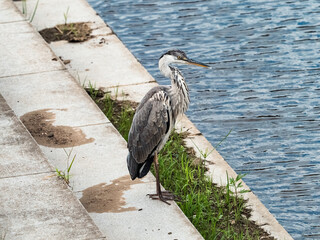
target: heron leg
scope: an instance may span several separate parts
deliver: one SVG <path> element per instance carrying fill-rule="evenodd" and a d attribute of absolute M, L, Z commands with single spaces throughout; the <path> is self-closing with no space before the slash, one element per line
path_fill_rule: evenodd
<path fill-rule="evenodd" d="M 162 200 L 160 201 L 167 203 L 165 204 L 172 205 L 166 201 L 170 200 L 174 200 L 175 198 L 175 197 L 171 192 L 165 191 L 161 191 L 160 181 L 159 174 L 159 164 L 158 160 L 157 153 L 155 153 L 154 160 L 154 164 L 156 175 L 156 194 L 148 194 L 151 199 L 155 199 Z"/>

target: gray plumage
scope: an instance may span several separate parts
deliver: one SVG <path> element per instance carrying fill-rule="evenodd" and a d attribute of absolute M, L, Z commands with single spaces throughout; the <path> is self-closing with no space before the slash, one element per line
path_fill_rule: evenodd
<path fill-rule="evenodd" d="M 138 107 L 134 116 L 129 134 L 127 148 L 128 146 L 129 153 L 127 157 L 127 166 L 132 180 L 137 177 L 142 178 L 148 173 L 155 156 L 163 147 L 168 139 L 171 132 L 179 115 L 184 113 L 188 108 L 190 100 L 189 99 L 189 89 L 182 74 L 177 68 L 169 65 L 173 63 L 187 63 L 205 67 L 209 67 L 207 65 L 188 59 L 185 53 L 179 50 L 171 50 L 162 55 L 159 60 L 159 68 L 162 74 L 171 79 L 171 86 L 158 86 L 151 89 L 144 97 Z"/>

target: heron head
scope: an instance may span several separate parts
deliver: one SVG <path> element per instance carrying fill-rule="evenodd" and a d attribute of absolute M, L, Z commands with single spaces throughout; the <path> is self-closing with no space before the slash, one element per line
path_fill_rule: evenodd
<path fill-rule="evenodd" d="M 191 59 L 187 57 L 187 56 L 184 51 L 178 50 L 169 50 L 160 57 L 159 61 L 163 61 L 164 62 L 168 65 L 172 63 L 189 64 L 198 66 L 203 67 L 209 67 L 209 66 L 205 64 Z"/>

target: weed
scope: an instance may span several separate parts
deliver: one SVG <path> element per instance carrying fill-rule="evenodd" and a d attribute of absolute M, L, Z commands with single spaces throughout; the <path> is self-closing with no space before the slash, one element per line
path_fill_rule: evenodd
<path fill-rule="evenodd" d="M 255 225 L 247 219 L 250 217 L 250 211 L 245 208 L 245 200 L 238 195 L 241 191 L 242 184 L 238 182 L 242 178 L 234 180 L 229 179 L 230 184 L 230 188 L 219 187 L 212 183 L 211 179 L 206 174 L 206 168 L 202 165 L 195 166 L 191 163 L 193 157 L 188 155 L 187 150 L 183 145 L 183 139 L 179 133 L 173 132 L 170 137 L 167 143 L 159 155 L 160 171 L 160 181 L 166 189 L 172 191 L 176 195 L 180 197 L 183 201 L 178 203 L 179 206 L 205 239 L 254 239 L 252 232 Z M 237 186 L 237 194 L 235 197 L 231 190 L 232 185 Z M 243 229 L 250 229 L 244 233 Z"/>
<path fill-rule="evenodd" d="M 239 196 L 239 194 L 243 194 L 251 191 L 246 189 L 242 189 L 243 187 L 242 182 L 242 178 L 247 174 L 238 174 L 236 178 L 237 179 L 231 178 L 229 178 L 228 174 L 226 171 L 227 177 L 227 182 L 226 191 L 228 199 L 228 201 L 233 198 L 233 202 L 229 204 L 234 206 L 235 221 L 240 221 L 241 219 L 241 214 L 243 211 L 244 204 L 244 200 L 243 198 Z"/>
<path fill-rule="evenodd" d="M 29 22 L 32 22 L 34 18 L 38 7 L 39 1 L 40 0 L 37 0 L 36 4 L 30 17 L 28 18 L 27 4 L 26 1 L 28 0 L 22 0 L 22 13 Z"/>
<path fill-rule="evenodd" d="M 89 82 L 89 87 L 87 88 L 86 89 L 87 92 L 94 101 L 96 102 L 98 93 L 100 91 L 96 90 L 95 85 L 94 87 L 90 81 Z"/>
<path fill-rule="evenodd" d="M 87 76 L 85 76 L 83 82 L 80 76 L 79 72 L 76 72 L 76 77 L 75 77 L 78 81 L 80 85 L 84 88 L 85 88 L 87 80 Z M 89 80 L 89 85 L 91 83 Z"/>
<path fill-rule="evenodd" d="M 66 12 L 63 13 L 64 17 L 64 24 L 67 25 L 68 15 L 70 6 L 69 8 L 69 5 L 66 11 Z"/>
<path fill-rule="evenodd" d="M 26 0 L 22 0 L 21 2 L 22 4 L 22 13 L 26 18 L 27 14 L 27 7 Z"/>
<path fill-rule="evenodd" d="M 100 90 L 96 90 L 94 86 L 89 82 L 89 87 L 85 89 L 87 92 L 100 108 L 106 116 L 118 130 L 123 137 L 127 142 L 128 138 L 128 134 L 130 129 L 134 114 L 137 104 L 133 104 L 134 108 L 130 102 L 125 100 L 119 101 L 117 100 L 118 96 L 118 90 L 116 87 L 114 99 L 111 98 L 110 92 L 105 93 Z"/>
<path fill-rule="evenodd" d="M 59 171 L 57 167 L 56 170 L 55 168 L 57 176 L 62 179 L 69 185 L 70 181 L 70 175 L 71 177 L 70 173 L 72 166 L 76 157 L 76 153 L 73 157 L 69 166 L 69 163 L 71 154 L 73 149 L 72 148 L 68 154 L 64 148 L 64 152 L 65 152 L 67 156 L 67 160 L 66 169 L 65 171 L 60 170 Z"/>
<path fill-rule="evenodd" d="M 197 149 L 198 150 L 202 160 L 206 160 L 209 155 L 216 149 L 217 149 L 217 147 L 221 145 L 224 140 L 229 136 L 232 131 L 232 128 L 225 137 L 217 144 L 209 151 L 210 150 L 206 148 L 204 151 L 199 148 L 194 142 L 191 138 L 191 140 L 194 145 Z"/>

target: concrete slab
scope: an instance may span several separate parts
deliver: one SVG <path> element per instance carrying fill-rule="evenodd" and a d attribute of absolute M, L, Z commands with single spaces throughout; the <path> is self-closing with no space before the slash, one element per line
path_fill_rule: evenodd
<path fill-rule="evenodd" d="M 102 87 L 107 87 L 107 88 L 133 84 L 155 82 L 153 78 L 122 43 L 112 31 L 88 4 L 86 1 L 60 0 L 51 1 L 49 0 L 43 0 L 39 2 L 37 11 L 34 19 L 32 25 L 39 31 L 45 28 L 53 27 L 58 24 L 65 24 L 64 15 L 69 7 L 67 23 L 84 22 L 89 22 L 93 31 L 92 35 L 95 37 L 85 42 L 75 44 L 64 41 L 54 42 L 50 43 L 50 47 L 52 48 L 56 55 L 71 61 L 70 64 L 66 65 L 72 75 L 87 87 L 90 82 L 94 81 L 97 88 Z M 37 0 L 27 0 L 28 9 L 32 9 L 35 7 Z M 21 9 L 21 3 L 17 1 L 16 6 Z"/>
<path fill-rule="evenodd" d="M 19 33 L 21 34 L 26 33 L 31 33 L 35 30 L 25 21 L 19 21 L 17 22 L 8 22 L 0 24 L 0 29 L 2 34 L 8 34 L 13 35 Z M 17 41 L 19 41 L 18 38 Z"/>
<path fill-rule="evenodd" d="M 126 148 L 126 143 L 113 126 L 112 124 L 100 124 L 98 125 L 93 125 L 82 127 L 80 128 L 88 139 L 93 137 L 94 141 L 90 143 L 68 148 L 52 148 L 40 145 L 41 149 L 48 158 L 53 166 L 62 170 L 66 169 L 67 159 L 66 152 L 71 153 L 71 157 L 76 156 L 71 172 L 72 176 L 70 180 L 70 185 L 74 192 L 82 191 L 88 188 L 101 183 L 111 184 L 113 180 L 128 174 L 126 164 L 125 157 L 127 153 Z"/>
<path fill-rule="evenodd" d="M 4 178 L 12 176 L 19 176 L 29 174 L 33 174 L 47 172 L 51 171 L 50 166 L 45 158 L 43 154 L 32 139 L 29 133 L 21 123 L 16 117 L 12 111 L 6 111 L 4 112 L 0 112 L 0 149 L 1 147 L 0 156 L 1 161 L 0 168 L 0 178 Z M 4 103 L 4 99 L 0 96 L 0 102 L 3 107 Z"/>
<path fill-rule="evenodd" d="M 127 239 L 180 239 L 189 240 L 203 239 L 199 234 L 195 228 L 190 227 L 190 222 L 176 205 L 174 202 L 171 206 L 164 205 L 162 202 L 150 200 L 146 194 L 155 192 L 155 183 L 149 180 L 154 177 L 152 175 L 148 175 L 144 183 L 132 182 L 128 175 L 121 178 L 123 182 L 116 183 L 119 188 L 122 188 L 127 182 L 130 186 L 130 189 L 125 191 L 120 190 L 125 204 L 119 208 L 111 209 L 108 212 L 98 213 L 91 210 L 90 215 L 101 230 L 107 234 L 107 238 L 118 240 Z M 83 193 L 79 193 L 80 201 L 82 201 Z M 121 234 L 119 237 L 119 231 Z"/>
<path fill-rule="evenodd" d="M 59 70 L 64 68 L 60 61 L 54 60 L 55 57 L 50 48 L 47 47 L 46 44 L 41 37 L 33 32 L 33 28 L 26 22 L 14 22 L 12 23 L 8 23 L 0 24 L 0 37 L 1 41 L 0 44 L 1 53 L 0 64 L 0 78 L 2 77 L 48 71 Z M 36 58 L 35 56 L 35 52 L 37 52 Z"/>
<path fill-rule="evenodd" d="M 70 75 L 67 71 L 53 71 L 51 72 L 47 72 L 10 77 L 0 78 L 0 88 L 2 94 L 9 104 L 20 117 L 28 113 L 35 111 L 46 111 L 53 114 L 54 121 L 52 124 L 55 126 L 67 126 L 74 127 L 83 126 L 91 124 L 95 124 L 108 123 L 109 121 L 92 100 L 88 96 L 84 90 Z"/>
<path fill-rule="evenodd" d="M 19 21 L 23 21 L 24 19 L 23 17 L 17 9 L 13 7 L 13 2 L 11 1 L 1 1 L 0 4 L 0 13 L 1 11 L 0 20 L 0 24 L 2 23 Z"/>
<path fill-rule="evenodd" d="M 86 22 L 91 22 L 94 24 L 94 28 L 106 27 L 103 21 L 89 5 L 86 1 L 60 0 L 51 1 L 49 0 L 39 0 L 38 7 L 32 23 L 36 27 L 37 31 L 39 31 L 46 28 L 50 28 L 56 25 L 61 24 L 65 24 L 65 19 L 64 15 L 66 14 L 67 18 L 67 23 Z M 28 19 L 36 5 L 37 0 L 27 0 L 27 8 L 29 13 L 27 17 Z M 18 1 L 14 3 L 18 9 L 22 10 L 22 1 Z M 104 33 L 111 33 L 111 29 L 104 29 Z M 99 34 L 98 30 L 95 34 Z M 46 10 L 50 9 L 50 11 Z"/>
<path fill-rule="evenodd" d="M 94 82 L 95 88 L 103 87 L 107 88 L 133 84 L 137 84 L 153 82 L 155 81 L 146 70 L 119 40 L 116 35 L 112 34 L 113 35 L 102 35 L 84 42 L 76 44 L 69 43 L 66 41 L 53 42 L 49 45 L 55 53 L 65 59 L 71 60 L 70 64 L 66 66 L 72 75 L 80 80 L 80 82 L 86 86 Z M 104 43 L 100 43 L 102 38 Z"/>
<path fill-rule="evenodd" d="M 60 239 L 72 239 L 76 240 L 83 239 L 105 239 L 88 215 L 85 210 L 67 187 L 52 174 L 44 173 L 42 174 L 4 178 L 0 179 L 0 185 L 2 194 L 0 194 L 0 218 L 2 234 L 6 240 L 11 240 Z"/>
<path fill-rule="evenodd" d="M 5 103 L 4 99 L 0 94 L 0 102 L 1 110 L 5 109 L 0 114 L 0 186 L 1 190 L 0 199 L 0 238 L 8 240 L 54 239 L 105 239 L 85 210 L 63 181 L 57 178 L 51 166 L 35 142 L 22 124 Z"/>

